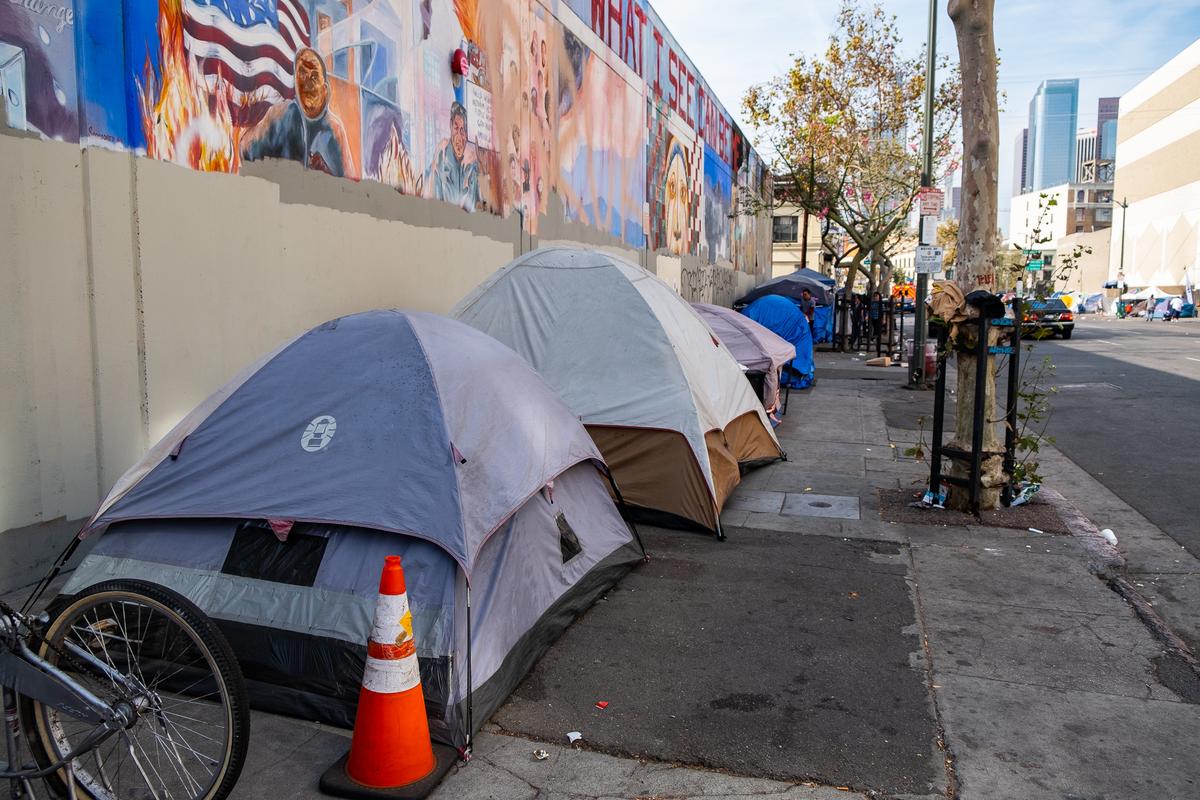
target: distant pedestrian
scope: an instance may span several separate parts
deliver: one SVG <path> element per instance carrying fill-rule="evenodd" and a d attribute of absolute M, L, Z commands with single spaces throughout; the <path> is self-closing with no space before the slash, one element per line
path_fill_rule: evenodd
<path fill-rule="evenodd" d="M 1150 321 L 1153 319 L 1154 311 L 1156 304 L 1156 298 L 1151 295 L 1147 302 L 1145 313 L 1145 321 Z"/>
<path fill-rule="evenodd" d="M 1175 320 L 1180 318 L 1182 314 L 1183 302 L 1180 297 L 1173 297 L 1169 302 L 1169 310 L 1166 319 L 1169 320 Z"/>
<path fill-rule="evenodd" d="M 813 333 L 815 314 L 815 301 L 809 289 L 805 288 L 802 291 L 799 306 L 801 310 L 808 322 L 810 329 L 810 334 Z"/>
<path fill-rule="evenodd" d="M 884 306 L 880 292 L 877 291 L 872 294 L 872 298 L 869 305 L 869 317 L 873 337 L 877 339 L 880 337 L 883 323 L 883 314 Z"/>
<path fill-rule="evenodd" d="M 863 301 L 861 296 L 857 294 L 852 294 L 849 307 L 850 327 L 850 348 L 857 349 L 862 336 L 863 314 Z"/>

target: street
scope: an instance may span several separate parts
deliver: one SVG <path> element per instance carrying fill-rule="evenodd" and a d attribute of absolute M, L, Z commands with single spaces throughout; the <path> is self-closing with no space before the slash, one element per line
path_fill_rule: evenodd
<path fill-rule="evenodd" d="M 1200 448 L 1200 427 L 1197 416 L 1200 405 L 1200 327 L 1191 321 L 1097 320 L 1083 316 L 1071 340 L 1049 339 L 1036 343 L 1034 361 L 1040 352 L 1050 356 L 1057 368 L 1053 383 L 1058 387 L 1048 431 L 1059 449 L 1196 556 L 1200 557 L 1200 536 L 1192 468 Z"/>

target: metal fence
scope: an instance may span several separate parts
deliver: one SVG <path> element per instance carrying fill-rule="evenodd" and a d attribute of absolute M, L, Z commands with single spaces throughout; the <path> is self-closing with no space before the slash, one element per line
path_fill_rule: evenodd
<path fill-rule="evenodd" d="M 871 353 L 875 356 L 890 356 L 898 363 L 902 360 L 905 330 L 905 322 L 900 301 L 892 298 L 879 300 L 861 299 L 858 303 L 842 295 L 837 295 L 834 307 L 834 329 L 831 345 L 833 350 L 852 350 Z"/>

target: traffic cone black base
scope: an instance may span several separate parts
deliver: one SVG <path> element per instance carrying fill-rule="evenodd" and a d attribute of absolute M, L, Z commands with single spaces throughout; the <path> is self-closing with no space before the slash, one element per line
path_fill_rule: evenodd
<path fill-rule="evenodd" d="M 376 788 L 365 786 L 351 779 L 346 771 L 346 764 L 349 757 L 348 753 L 332 765 L 322 776 L 319 783 L 320 792 L 334 796 L 362 800 L 376 800 L 380 798 L 390 798 L 394 800 L 422 800 L 433 791 L 457 761 L 458 753 L 454 748 L 434 742 L 432 748 L 436 763 L 430 774 L 419 780 L 403 786 L 386 788 Z"/>

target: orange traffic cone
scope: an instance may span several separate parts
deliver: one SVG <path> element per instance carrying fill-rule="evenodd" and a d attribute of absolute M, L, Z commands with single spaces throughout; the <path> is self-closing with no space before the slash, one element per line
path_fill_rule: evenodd
<path fill-rule="evenodd" d="M 326 771 L 319 785 L 323 792 L 343 797 L 360 798 L 391 797 L 418 800 L 430 793 L 453 764 L 456 756 L 455 749 L 431 743 L 403 571 L 400 556 L 387 556 L 381 577 L 379 593 L 368 649 L 350 752 Z"/>

